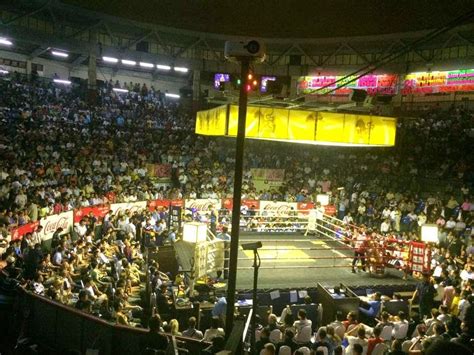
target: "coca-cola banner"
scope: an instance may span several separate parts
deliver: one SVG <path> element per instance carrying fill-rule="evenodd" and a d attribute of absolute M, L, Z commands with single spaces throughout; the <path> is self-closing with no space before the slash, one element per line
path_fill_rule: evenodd
<path fill-rule="evenodd" d="M 68 211 L 58 214 L 49 216 L 41 220 L 40 219 L 40 224 L 43 228 L 40 235 L 43 241 L 46 241 L 52 238 L 52 236 L 57 229 L 61 227 L 63 229 L 63 233 L 69 233 L 73 226 L 73 211 Z"/>
<path fill-rule="evenodd" d="M 247 200 L 241 200 L 241 205 L 242 207 L 246 206 L 246 209 L 250 209 L 259 210 L 260 205 L 260 201 L 258 200 L 249 200 L 245 199 Z M 227 198 L 222 200 L 222 208 L 230 210 L 234 209 L 233 208 L 233 199 L 231 198 Z"/>
<path fill-rule="evenodd" d="M 189 199 L 185 200 L 185 205 L 186 209 L 194 209 L 198 211 L 209 212 L 213 210 L 219 210 L 221 205 L 221 204 L 219 199 Z"/>
<path fill-rule="evenodd" d="M 110 209 L 110 205 L 97 205 L 99 206 L 95 206 L 83 207 L 79 209 L 74 210 L 74 223 L 78 223 L 83 217 L 88 216 L 92 211 L 92 213 L 98 220 L 102 220 L 105 215 L 107 214 Z"/>
<path fill-rule="evenodd" d="M 23 236 L 28 233 L 31 233 L 36 230 L 39 225 L 39 221 L 31 223 L 29 223 L 15 228 L 10 231 L 11 239 L 13 241 L 20 239 L 22 239 Z"/>
<path fill-rule="evenodd" d="M 296 213 L 298 207 L 296 202 L 290 202 L 260 201 L 260 213 L 263 215 L 271 216 L 284 215 L 288 215 L 292 213 L 292 212 Z"/>
<path fill-rule="evenodd" d="M 127 211 L 132 213 L 141 211 L 147 208 L 147 202 L 145 201 L 140 201 L 136 202 L 120 203 L 110 205 L 110 210 L 112 211 L 112 215 L 115 215 L 123 213 Z"/>

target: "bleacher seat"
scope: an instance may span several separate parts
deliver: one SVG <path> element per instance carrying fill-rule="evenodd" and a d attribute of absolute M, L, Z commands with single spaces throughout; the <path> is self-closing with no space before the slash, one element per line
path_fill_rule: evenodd
<path fill-rule="evenodd" d="M 279 329 L 275 329 L 271 331 L 270 334 L 269 338 L 272 343 L 276 344 L 280 342 L 282 337 L 282 333 Z"/>
<path fill-rule="evenodd" d="M 386 344 L 382 343 L 377 343 L 372 352 L 372 355 L 382 355 L 388 350 L 388 346 Z"/>
<path fill-rule="evenodd" d="M 289 355 L 293 354 L 291 352 L 291 348 L 288 346 L 286 345 L 282 345 L 284 346 L 281 346 L 279 350 L 278 355 Z"/>

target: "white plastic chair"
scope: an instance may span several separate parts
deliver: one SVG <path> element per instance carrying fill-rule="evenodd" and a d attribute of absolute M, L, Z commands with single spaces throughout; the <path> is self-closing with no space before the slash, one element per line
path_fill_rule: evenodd
<path fill-rule="evenodd" d="M 341 325 L 337 327 L 334 330 L 336 335 L 338 335 L 342 340 L 344 337 L 344 333 L 345 335 L 346 330 L 344 326 L 345 325 Z"/>
<path fill-rule="evenodd" d="M 311 353 L 310 349 L 308 347 L 304 346 L 305 347 L 299 347 L 301 348 L 297 349 L 303 353 L 303 355 L 310 355 Z"/>
<path fill-rule="evenodd" d="M 296 335 L 295 340 L 297 343 L 304 344 L 309 343 L 311 340 L 312 334 L 312 330 L 311 326 L 306 326 L 302 328 L 300 332 Z"/>
<path fill-rule="evenodd" d="M 291 355 L 291 348 L 289 346 L 285 345 L 281 346 L 279 350 L 278 355 Z"/>
<path fill-rule="evenodd" d="M 393 338 L 398 339 L 405 339 L 407 336 L 409 325 L 408 323 L 402 323 L 400 324 L 394 328 L 393 333 L 392 331 Z"/>
<path fill-rule="evenodd" d="M 281 341 L 282 333 L 279 329 L 275 329 L 271 331 L 270 334 L 269 338 L 272 343 L 279 343 Z"/>
<path fill-rule="evenodd" d="M 328 348 L 324 346 L 320 346 L 315 350 L 320 351 L 322 351 L 324 355 L 328 355 Z"/>
<path fill-rule="evenodd" d="M 373 352 L 372 350 L 372 355 L 383 355 L 388 349 L 387 345 L 383 343 L 378 343 L 374 348 Z"/>
<path fill-rule="evenodd" d="M 391 326 L 385 325 L 387 326 L 384 326 L 380 335 L 380 336 L 384 341 L 389 342 L 392 340 L 392 335 L 393 327 Z"/>
<path fill-rule="evenodd" d="M 411 340 L 407 340 L 402 343 L 402 350 L 403 352 L 408 354 L 410 349 L 412 345 L 413 344 Z"/>

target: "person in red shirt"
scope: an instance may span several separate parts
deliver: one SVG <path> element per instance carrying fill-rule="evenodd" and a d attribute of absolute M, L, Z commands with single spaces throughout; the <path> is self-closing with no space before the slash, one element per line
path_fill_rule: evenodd
<path fill-rule="evenodd" d="M 354 246 L 354 258 L 352 262 L 352 273 L 356 273 L 355 267 L 360 259 L 362 265 L 362 269 L 365 273 L 366 269 L 366 256 L 367 246 L 368 244 L 366 235 L 363 233 L 356 233 L 353 240 Z"/>
<path fill-rule="evenodd" d="M 347 320 L 342 321 L 342 323 L 347 331 L 350 326 L 352 325 L 356 325 L 358 324 L 356 312 L 352 311 L 347 314 Z"/>
<path fill-rule="evenodd" d="M 373 337 L 368 339 L 367 355 L 371 355 L 375 347 L 378 343 L 383 343 L 384 341 L 380 336 L 382 329 L 382 328 L 378 326 L 373 329 Z"/>

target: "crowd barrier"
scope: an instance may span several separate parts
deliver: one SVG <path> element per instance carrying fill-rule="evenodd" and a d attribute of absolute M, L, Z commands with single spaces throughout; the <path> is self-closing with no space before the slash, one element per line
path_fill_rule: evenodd
<path fill-rule="evenodd" d="M 39 234 L 43 241 L 48 241 L 59 227 L 63 228 L 64 233 L 72 230 L 74 223 L 78 223 L 82 218 L 91 214 L 100 220 L 109 213 L 113 215 L 123 212 L 127 210 L 133 212 L 147 208 L 150 212 L 158 208 L 163 208 L 168 209 L 172 207 L 179 207 L 187 209 L 191 212 L 209 213 L 214 210 L 232 210 L 232 199 L 187 199 L 183 200 L 156 200 L 105 204 L 85 207 L 48 216 L 38 221 L 26 224 L 10 230 L 10 236 L 11 240 L 21 239 L 26 233 L 30 233 L 36 230 L 40 224 L 43 228 Z M 284 215 L 292 212 L 296 212 L 301 215 L 308 214 L 310 210 L 316 205 L 312 202 L 293 202 L 271 201 L 249 200 L 242 200 L 242 208 L 244 215 L 248 209 L 252 209 L 261 214 L 273 216 Z M 330 214 L 335 213 L 335 208 L 332 204 L 325 207 L 326 213 Z"/>
<path fill-rule="evenodd" d="M 59 351 L 63 353 L 73 349 L 85 353 L 89 350 L 95 350 L 102 354 L 140 354 L 142 341 L 149 330 L 138 328 L 134 328 L 113 324 L 65 305 L 50 300 L 22 289 L 20 289 L 20 311 L 17 313 L 23 315 L 26 327 L 24 336 L 31 338 L 33 342 Z M 209 342 L 203 342 L 190 338 L 177 336 L 176 339 L 192 354 L 201 354 L 202 350 L 209 346 Z M 172 335 L 166 334 L 170 339 Z"/>

